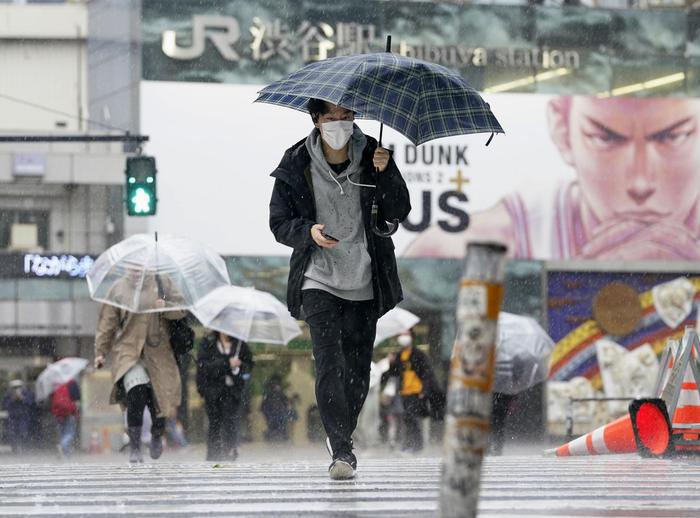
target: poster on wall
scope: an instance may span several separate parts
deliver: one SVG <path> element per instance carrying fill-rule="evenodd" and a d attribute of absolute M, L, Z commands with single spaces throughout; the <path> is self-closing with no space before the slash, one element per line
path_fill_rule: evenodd
<path fill-rule="evenodd" d="M 519 94 L 493 94 L 485 96 L 507 132 L 485 147 L 486 136 L 474 135 L 441 139 L 415 147 L 399 134 L 387 128 L 383 142 L 391 149 L 410 190 L 413 209 L 395 239 L 398 254 L 407 257 L 461 258 L 469 239 L 497 239 L 508 245 L 510 256 L 523 259 L 588 260 L 694 260 L 700 258 L 700 144 L 699 132 L 700 101 L 689 99 L 646 99 L 571 97 Z M 286 149 L 308 135 L 313 129 L 309 116 L 297 111 L 253 103 L 260 86 L 188 83 L 146 82 L 142 84 L 142 130 L 151 136 L 148 151 L 159 158 L 159 213 L 153 224 L 161 230 L 204 236 L 223 253 L 233 255 L 271 255 L 288 253 L 272 242 L 267 223 L 267 207 L 273 183 L 270 176 Z M 372 121 L 357 121 L 366 134 L 378 136 L 378 124 Z"/>
<path fill-rule="evenodd" d="M 550 359 L 550 373 L 548 385 L 548 420 L 552 431 L 563 426 L 569 412 L 574 415 L 575 424 L 582 427 L 577 433 L 624 414 L 631 399 L 654 396 L 655 383 L 661 367 L 658 358 L 670 339 L 681 339 L 686 326 L 696 326 L 700 296 L 700 274 L 696 273 L 625 271 L 589 271 L 553 270 L 546 273 L 548 332 L 556 343 Z M 595 398 L 621 398 L 605 402 L 584 401 L 572 405 L 570 398 Z"/>

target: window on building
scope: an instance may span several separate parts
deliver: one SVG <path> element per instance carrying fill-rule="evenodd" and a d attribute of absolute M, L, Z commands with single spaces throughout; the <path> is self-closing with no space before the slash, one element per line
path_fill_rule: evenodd
<path fill-rule="evenodd" d="M 12 210 L 0 209 L 0 250 L 7 250 L 38 249 L 47 250 L 49 247 L 49 211 L 19 210 Z"/>

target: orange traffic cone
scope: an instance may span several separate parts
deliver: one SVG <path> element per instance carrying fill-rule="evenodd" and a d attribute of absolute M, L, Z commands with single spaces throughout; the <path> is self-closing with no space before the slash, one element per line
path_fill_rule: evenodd
<path fill-rule="evenodd" d="M 646 456 L 659 456 L 666 453 L 670 445 L 671 429 L 664 401 L 660 399 L 642 399 L 633 401 L 629 407 L 629 414 L 555 449 L 549 450 L 545 453 L 552 453 L 558 456 L 573 456 L 637 452 Z"/>
<path fill-rule="evenodd" d="M 672 422 L 672 428 L 682 428 L 692 424 L 700 425 L 700 393 L 692 368 L 692 366 L 689 362 L 685 372 Z"/>
<path fill-rule="evenodd" d="M 672 421 L 672 427 L 675 446 L 675 451 L 690 452 L 700 452 L 700 402 L 700 394 L 691 363 L 689 363 L 686 369 Z"/>

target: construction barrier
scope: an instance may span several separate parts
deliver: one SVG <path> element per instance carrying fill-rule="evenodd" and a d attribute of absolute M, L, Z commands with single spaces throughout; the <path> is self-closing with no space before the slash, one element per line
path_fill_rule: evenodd
<path fill-rule="evenodd" d="M 687 327 L 676 353 L 671 350 L 672 368 L 663 370 L 660 374 L 665 380 L 660 379 L 662 387 L 661 396 L 667 404 L 671 418 L 673 452 L 679 454 L 700 453 L 700 393 L 698 389 L 700 377 L 700 371 L 698 364 L 700 341 L 696 331 L 691 327 Z M 667 350 L 673 346 L 673 342 L 669 339 Z"/>

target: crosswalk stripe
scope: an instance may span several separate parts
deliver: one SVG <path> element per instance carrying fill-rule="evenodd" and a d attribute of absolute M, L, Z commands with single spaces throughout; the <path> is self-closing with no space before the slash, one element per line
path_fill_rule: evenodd
<path fill-rule="evenodd" d="M 140 515 L 170 517 L 177 516 L 395 516 L 438 517 L 441 463 L 439 458 L 373 458 L 361 461 L 357 479 L 350 481 L 329 481 L 326 463 L 316 461 L 273 464 L 227 463 L 218 467 L 202 462 L 181 463 L 167 462 L 148 463 L 133 467 L 126 464 L 12 464 L 3 466 L 0 478 L 0 516 L 85 516 Z M 566 458 L 527 456 L 487 457 L 483 465 L 479 517 L 525 516 L 555 516 L 598 517 L 602 516 L 677 517 L 700 516 L 700 500 L 693 489 L 700 484 L 700 463 L 694 459 L 642 459 L 634 454 L 605 457 L 572 457 Z"/>

